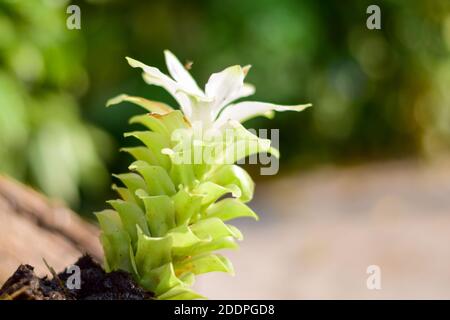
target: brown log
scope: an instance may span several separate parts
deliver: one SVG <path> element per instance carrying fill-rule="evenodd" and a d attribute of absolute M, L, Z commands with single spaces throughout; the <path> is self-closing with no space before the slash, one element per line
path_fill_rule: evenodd
<path fill-rule="evenodd" d="M 0 284 L 4 282 L 17 268 L 21 264 L 29 264 L 35 266 L 36 274 L 41 275 L 50 274 L 42 259 L 45 259 L 54 270 L 60 271 L 77 260 L 81 254 L 88 253 L 100 262 L 102 253 L 100 244 L 98 240 L 98 228 L 82 219 L 75 213 L 60 203 L 50 200 L 30 188 L 19 183 L 8 177 L 0 176 Z"/>

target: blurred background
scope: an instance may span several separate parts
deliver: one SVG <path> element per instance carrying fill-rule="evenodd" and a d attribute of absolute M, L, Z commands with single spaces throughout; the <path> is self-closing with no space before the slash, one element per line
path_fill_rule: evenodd
<path fill-rule="evenodd" d="M 247 236 L 240 250 L 230 254 L 238 275 L 231 279 L 222 275 L 206 275 L 198 283 L 199 290 L 213 298 L 450 298 L 450 24 L 450 1 L 444 0 L 331 1 L 297 0 L 130 1 L 0 0 L 0 174 L 11 176 L 64 203 L 90 220 L 93 212 L 104 208 L 106 200 L 112 197 L 110 174 L 125 171 L 131 159 L 117 149 L 130 143 L 121 135 L 131 129 L 127 119 L 141 110 L 131 105 L 105 109 L 105 101 L 116 94 L 126 93 L 174 104 L 170 96 L 159 88 L 146 85 L 136 71 L 129 67 L 124 58 L 129 56 L 166 71 L 162 50 L 169 49 L 183 61 L 194 61 L 191 72 L 200 84 L 204 84 L 212 73 L 234 64 L 253 64 L 247 80 L 256 86 L 255 100 L 286 104 L 313 103 L 313 107 L 302 113 L 280 113 L 272 120 L 260 118 L 245 123 L 250 128 L 280 128 L 281 172 L 276 176 L 260 177 L 258 168 L 248 167 L 257 183 L 256 196 L 252 205 L 263 218 L 257 223 L 242 221 L 239 225 Z M 368 265 L 378 265 L 382 272 L 382 290 L 367 290 Z M 366 9 L 372 3 L 381 7 L 381 30 L 368 30 Z M 81 8 L 81 30 L 68 30 L 66 9 L 72 3 Z"/>

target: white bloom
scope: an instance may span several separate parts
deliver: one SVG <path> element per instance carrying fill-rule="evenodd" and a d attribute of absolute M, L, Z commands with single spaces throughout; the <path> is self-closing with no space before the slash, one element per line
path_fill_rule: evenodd
<path fill-rule="evenodd" d="M 263 115 L 267 116 L 276 111 L 300 111 L 310 106 L 310 104 L 287 106 L 261 102 L 248 101 L 231 104 L 234 100 L 252 95 L 255 90 L 253 86 L 244 82 L 244 79 L 251 66 L 242 67 L 238 65 L 229 67 L 220 72 L 212 74 L 205 86 L 204 90 L 200 89 L 196 82 L 180 62 L 170 51 L 166 50 L 164 54 L 170 77 L 154 67 L 148 66 L 136 60 L 127 57 L 128 62 L 133 68 L 142 68 L 144 80 L 149 84 L 160 86 L 167 90 L 176 100 L 187 119 L 192 123 L 200 122 L 204 128 L 212 128 L 219 129 L 224 127 L 230 120 L 242 122 L 254 117 Z M 154 102 L 139 98 L 122 95 L 109 101 L 109 104 L 114 104 L 124 100 L 144 105 L 148 109 L 155 112 L 160 112 L 166 108 L 164 104 Z M 137 103 L 138 99 L 145 102 Z"/>

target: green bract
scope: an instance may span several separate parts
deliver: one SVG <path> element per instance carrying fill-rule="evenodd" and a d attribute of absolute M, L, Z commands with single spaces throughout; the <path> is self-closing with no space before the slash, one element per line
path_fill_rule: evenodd
<path fill-rule="evenodd" d="M 222 249 L 233 249 L 237 247 L 236 240 L 242 240 L 242 233 L 227 221 L 241 217 L 259 218 L 245 203 L 253 199 L 254 183 L 246 171 L 234 164 L 237 160 L 259 152 L 278 153 L 270 147 L 270 140 L 258 138 L 239 123 L 257 115 L 269 115 L 274 111 L 301 110 L 310 105 L 282 106 L 258 102 L 243 102 L 231 105 L 233 100 L 252 94 L 254 89 L 243 81 L 249 67 L 233 66 L 211 76 L 203 92 L 172 53 L 165 51 L 166 60 L 171 78 L 157 69 L 128 58 L 130 66 L 142 68 L 144 80 L 150 84 L 161 86 L 174 96 L 181 110 L 175 110 L 165 104 L 127 95 L 121 95 L 108 101 L 108 105 L 128 101 L 144 107 L 150 113 L 133 117 L 130 122 L 142 124 L 147 130 L 126 133 L 125 136 L 140 140 L 143 145 L 124 149 L 137 160 L 129 166 L 130 172 L 116 175 L 122 186 L 113 186 L 121 198 L 108 202 L 112 208 L 96 213 L 102 231 L 101 238 L 106 258 L 106 271 L 123 270 L 130 272 L 141 286 L 152 292 L 160 299 L 194 299 L 203 297 L 191 289 L 196 275 L 214 271 L 233 273 L 233 268 L 229 259 L 215 252 Z"/>

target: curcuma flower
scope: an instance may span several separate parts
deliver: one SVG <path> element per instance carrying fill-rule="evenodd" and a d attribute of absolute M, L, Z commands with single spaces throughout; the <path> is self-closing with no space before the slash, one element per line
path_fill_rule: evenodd
<path fill-rule="evenodd" d="M 253 86 L 243 82 L 251 66 L 242 67 L 238 65 L 229 67 L 222 71 L 211 75 L 205 86 L 205 91 L 201 90 L 189 73 L 179 61 L 171 52 L 166 50 L 164 53 L 167 67 L 171 77 L 164 74 L 157 68 L 148 66 L 136 60 L 127 57 L 128 62 L 133 68 L 142 68 L 144 80 L 149 84 L 160 86 L 166 89 L 176 100 L 185 117 L 192 123 L 200 121 L 205 129 L 210 127 L 219 128 L 223 126 L 230 120 L 243 122 L 256 116 L 271 116 L 274 111 L 301 111 L 311 104 L 285 106 L 261 102 L 248 101 L 231 104 L 235 100 L 252 95 L 255 91 Z M 159 113 L 169 111 L 171 107 L 139 98 L 122 95 L 108 102 L 112 104 L 127 101 L 145 105 L 153 112 Z"/>
<path fill-rule="evenodd" d="M 176 99 L 180 110 L 176 110 L 166 104 L 123 94 L 108 101 L 107 106 L 126 101 L 140 105 L 150 113 L 131 118 L 130 122 L 142 124 L 147 130 L 125 133 L 141 141 L 144 145 L 123 149 L 137 160 L 130 165 L 130 172 L 116 175 L 122 186 L 112 185 L 121 199 L 108 201 L 112 208 L 96 213 L 102 231 L 101 240 L 105 254 L 105 267 L 106 271 L 121 270 L 130 272 L 142 287 L 152 292 L 160 299 L 194 299 L 203 297 L 191 289 L 196 275 L 214 271 L 233 273 L 232 263 L 216 251 L 237 248 L 236 240 L 242 240 L 242 233 L 227 221 L 241 217 L 259 218 L 245 203 L 253 199 L 254 183 L 245 170 L 234 164 L 237 160 L 259 152 L 270 152 L 277 155 L 277 151 L 271 148 L 269 139 L 261 139 L 244 128 L 240 123 L 256 116 L 270 116 L 275 111 L 300 111 L 311 105 L 283 106 L 260 102 L 231 102 L 254 93 L 254 87 L 243 82 L 250 67 L 233 66 L 212 75 L 202 91 L 189 73 L 171 52 L 164 51 L 170 77 L 159 70 L 127 57 L 129 65 L 142 69 L 144 79 L 147 83 L 163 87 Z M 199 127 L 212 132 L 215 138 L 213 143 L 204 136 L 196 137 L 179 149 L 179 137 L 192 136 Z M 206 153 L 213 162 L 202 161 Z M 178 161 L 181 154 L 185 161 Z M 231 137 L 224 132 L 233 132 Z M 197 160 L 196 152 L 201 154 Z"/>

